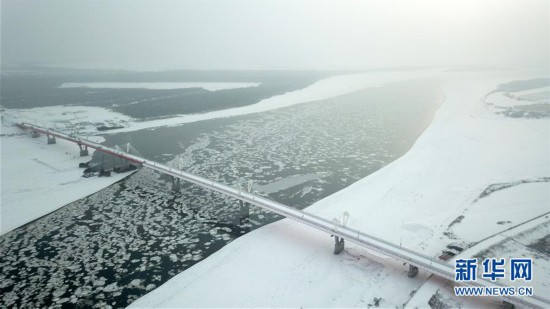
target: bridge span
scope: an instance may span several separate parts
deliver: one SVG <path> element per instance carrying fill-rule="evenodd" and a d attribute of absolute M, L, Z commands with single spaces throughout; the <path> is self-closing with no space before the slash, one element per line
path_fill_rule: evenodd
<path fill-rule="evenodd" d="M 310 213 L 290 207 L 274 201 L 195 175 L 186 172 L 155 161 L 150 160 L 115 149 L 75 136 L 69 135 L 28 123 L 18 123 L 19 128 L 31 131 L 35 136 L 40 133 L 45 134 L 50 142 L 52 136 L 76 143 L 80 147 L 81 155 L 87 155 L 87 148 L 91 148 L 104 153 L 127 160 L 140 166 L 145 167 L 223 194 L 276 213 L 331 235 L 335 236 L 335 254 L 339 253 L 344 247 L 344 240 L 350 241 L 365 248 L 410 265 L 409 276 L 414 277 L 419 269 L 453 282 L 455 281 L 455 269 L 452 265 L 442 262 L 436 258 L 422 254 L 348 227 L 342 225 Z M 524 297 L 518 296 L 499 296 L 502 300 L 516 305 L 537 308 L 550 308 L 550 299 L 538 296 Z M 478 286 L 491 288 L 506 287 L 506 285 L 498 281 L 493 282 L 479 277 L 476 282 L 454 283 L 457 285 Z"/>

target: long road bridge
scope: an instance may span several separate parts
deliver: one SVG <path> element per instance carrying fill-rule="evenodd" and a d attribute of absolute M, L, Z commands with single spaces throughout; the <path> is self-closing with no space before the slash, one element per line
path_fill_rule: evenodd
<path fill-rule="evenodd" d="M 82 156 L 87 155 L 89 148 L 126 160 L 134 164 L 151 169 L 178 179 L 184 180 L 202 187 L 215 191 L 273 212 L 329 234 L 335 237 L 335 255 L 344 250 L 344 240 L 350 241 L 368 249 L 401 262 L 409 264 L 409 277 L 414 277 L 419 269 L 453 282 L 455 281 L 455 269 L 452 265 L 442 262 L 436 258 L 419 253 L 343 225 L 304 211 L 299 210 L 265 198 L 195 175 L 186 172 L 142 157 L 125 152 L 119 149 L 114 149 L 73 135 L 69 135 L 39 126 L 22 122 L 18 126 L 23 129 L 31 132 L 36 138 L 40 133 L 46 135 L 50 144 L 55 143 L 55 138 L 65 139 L 78 145 Z M 550 308 L 550 300 L 539 296 L 522 297 L 518 296 L 501 296 L 502 300 L 515 305 L 537 308 Z M 497 281 L 493 282 L 479 277 L 477 281 L 456 283 L 457 285 L 476 286 L 491 288 L 502 288 L 507 286 Z"/>

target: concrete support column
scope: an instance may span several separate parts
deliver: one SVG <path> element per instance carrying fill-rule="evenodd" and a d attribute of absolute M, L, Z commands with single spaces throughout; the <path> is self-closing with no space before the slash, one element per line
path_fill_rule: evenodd
<path fill-rule="evenodd" d="M 86 145 L 78 144 L 78 145 L 80 149 L 80 156 L 88 156 L 89 154 L 88 149 Z"/>
<path fill-rule="evenodd" d="M 241 221 L 249 217 L 249 204 L 244 202 L 241 199 L 240 202 L 240 206 L 239 217 Z"/>
<path fill-rule="evenodd" d="M 56 144 L 56 137 L 52 135 L 49 135 L 48 133 L 47 138 L 47 144 Z"/>
<path fill-rule="evenodd" d="M 36 138 L 40 137 L 40 133 L 37 131 L 32 131 L 31 136 L 32 138 Z"/>
<path fill-rule="evenodd" d="M 175 191 L 180 191 L 181 189 L 181 180 L 182 179 L 171 176 L 172 184 L 172 190 Z"/>
<path fill-rule="evenodd" d="M 418 273 L 418 268 L 412 265 L 409 265 L 409 269 L 408 276 L 410 278 L 414 278 Z"/>
<path fill-rule="evenodd" d="M 337 236 L 334 236 L 335 238 L 334 254 L 336 254 L 336 255 L 340 253 L 344 250 L 345 244 L 345 243 L 344 239 Z"/>

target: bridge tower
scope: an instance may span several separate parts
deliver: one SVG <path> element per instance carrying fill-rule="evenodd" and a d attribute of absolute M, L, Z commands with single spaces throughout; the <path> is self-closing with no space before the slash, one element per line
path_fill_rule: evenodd
<path fill-rule="evenodd" d="M 114 163 L 114 166 L 113 170 L 118 173 L 122 173 L 128 171 L 129 169 L 129 161 L 119 157 L 116 158 L 116 163 Z M 121 152 L 125 152 L 128 153 L 126 151 L 117 145 L 115 145 L 115 149 Z"/>
<path fill-rule="evenodd" d="M 172 187 L 172 191 L 179 191 L 181 190 L 182 180 L 179 178 L 173 176 L 169 176 L 171 177 Z M 177 163 L 177 168 L 181 170 L 183 165 L 181 157 L 179 157 Z M 128 148 L 130 151 L 130 147 L 128 143 Z"/>
<path fill-rule="evenodd" d="M 115 172 L 120 173 L 137 168 L 138 166 L 134 164 L 128 160 L 122 158 L 118 158 L 116 162 L 120 164 L 113 164 L 115 165 L 114 170 Z M 143 155 L 129 143 L 126 144 L 122 146 L 125 148 L 119 147 L 121 146 L 115 145 L 114 147 L 117 151 L 128 154 L 135 155 L 139 157 L 143 157 Z"/>

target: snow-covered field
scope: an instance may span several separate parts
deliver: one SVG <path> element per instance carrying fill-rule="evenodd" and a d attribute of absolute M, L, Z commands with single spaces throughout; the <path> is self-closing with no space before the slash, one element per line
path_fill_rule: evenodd
<path fill-rule="evenodd" d="M 120 113 L 110 111 L 100 107 L 80 106 L 52 106 L 48 107 L 40 107 L 28 109 L 6 109 L 3 113 L 3 118 L 12 123 L 17 123 L 26 122 L 68 133 L 75 133 L 79 135 L 87 136 L 98 133 L 97 128 L 98 125 L 122 125 L 127 126 L 133 119 L 130 117 Z M 4 126 L 3 130 L 7 129 Z"/>
<path fill-rule="evenodd" d="M 113 173 L 113 177 L 102 177 L 82 178 L 82 169 L 78 168 L 78 163 L 89 161 L 91 157 L 80 157 L 78 145 L 59 139 L 55 145 L 47 145 L 45 136 L 33 139 L 11 123 L 7 121 L 2 126 L 0 172 L 1 176 L 0 215 L 0 234 L 4 234 L 18 227 L 53 211 L 69 203 L 98 191 L 129 175 Z M 96 141 L 101 141 L 96 137 Z"/>
<path fill-rule="evenodd" d="M 537 296 L 550 295 L 549 255 L 536 246 L 548 233 L 547 225 L 550 200 L 548 180 L 550 173 L 550 124 L 548 118 L 512 117 L 496 113 L 485 105 L 484 97 L 496 89 L 499 84 L 515 80 L 546 76 L 547 72 L 500 72 L 496 73 L 449 73 L 443 76 L 446 99 L 432 123 L 407 154 L 379 171 L 309 207 L 308 211 L 327 218 L 341 217 L 345 210 L 351 215 L 348 225 L 392 242 L 437 258 L 448 245 L 467 247 L 532 218 L 541 216 L 542 223 L 518 235 L 510 235 L 503 240 L 515 246 L 501 242 L 493 243 L 468 254 L 489 257 L 535 257 L 533 285 Z M 424 282 L 426 273 L 410 280 L 406 275 L 406 267 L 392 260 L 376 256 L 349 243 L 344 252 L 336 256 L 331 253 L 333 240 L 325 234 L 288 220 L 282 220 L 241 237 L 200 263 L 180 274 L 132 304 L 136 307 L 255 307 L 259 306 L 306 307 L 364 307 L 378 303 L 384 307 L 404 306 Z M 434 293 L 425 293 L 425 299 L 415 299 L 415 305 L 427 306 Z M 463 302 L 438 293 L 440 299 L 456 306 Z M 484 299 L 483 306 L 500 305 L 497 299 Z M 512 186 L 498 185 L 517 182 L 521 184 Z"/>
<path fill-rule="evenodd" d="M 110 89 L 156 89 L 160 90 L 173 89 L 200 88 L 210 91 L 214 91 L 230 89 L 253 87 L 260 85 L 259 83 L 214 82 L 88 82 L 86 83 L 64 83 L 58 87 L 61 88 L 87 88 Z"/>

